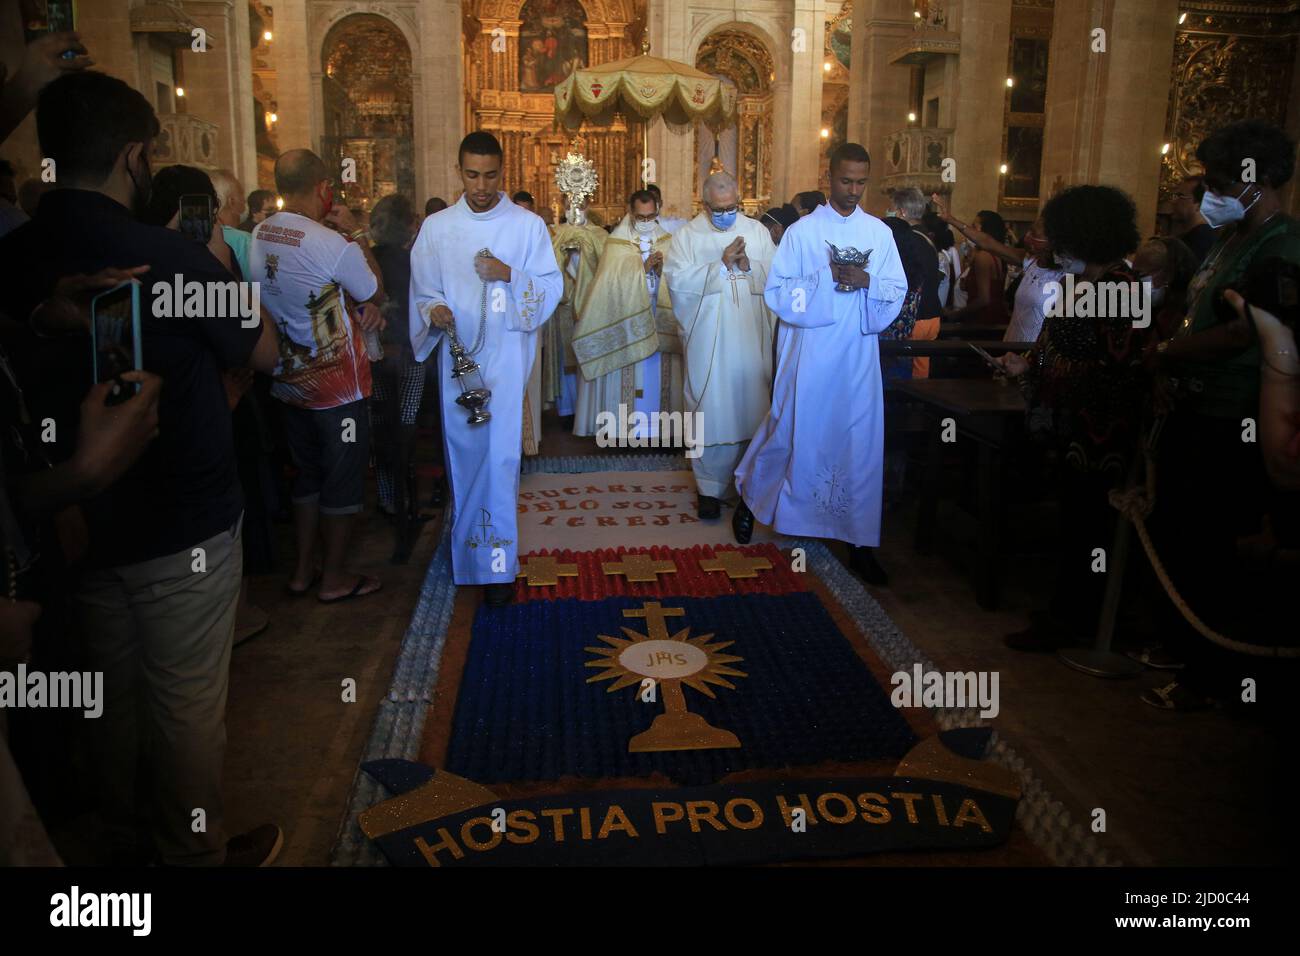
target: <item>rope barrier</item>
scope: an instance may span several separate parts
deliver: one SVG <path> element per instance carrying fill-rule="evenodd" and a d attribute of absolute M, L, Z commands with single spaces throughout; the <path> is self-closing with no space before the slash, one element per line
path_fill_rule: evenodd
<path fill-rule="evenodd" d="M 1281 647 L 1248 643 L 1230 638 L 1215 631 L 1197 616 L 1178 592 L 1158 555 L 1146 526 L 1146 519 L 1154 508 L 1155 494 L 1155 465 L 1149 447 L 1145 453 L 1146 477 L 1144 485 L 1114 490 L 1109 493 L 1109 503 L 1120 512 L 1121 516 L 1131 522 L 1136 530 L 1152 567 L 1169 598 L 1188 623 L 1207 639 L 1219 646 L 1234 652 L 1259 657 L 1290 658 L 1300 657 L 1300 647 Z"/>

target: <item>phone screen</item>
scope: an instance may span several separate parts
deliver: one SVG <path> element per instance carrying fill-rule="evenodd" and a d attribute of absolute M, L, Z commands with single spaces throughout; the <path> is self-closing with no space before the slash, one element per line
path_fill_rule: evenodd
<path fill-rule="evenodd" d="M 213 218 L 211 197 L 203 194 L 182 195 L 180 202 L 180 212 L 179 229 L 182 234 L 205 246 L 210 240 L 213 229 Z"/>
<path fill-rule="evenodd" d="M 75 29 L 75 13 L 73 0 L 20 0 L 21 12 L 28 44 L 45 33 L 71 31 Z"/>
<path fill-rule="evenodd" d="M 128 282 L 116 288 L 96 296 L 92 304 L 92 333 L 94 349 L 94 378 L 96 383 L 113 379 L 122 373 L 139 367 L 138 357 L 141 347 L 137 339 L 139 322 L 136 307 L 138 300 L 135 293 L 137 287 L 134 282 Z"/>

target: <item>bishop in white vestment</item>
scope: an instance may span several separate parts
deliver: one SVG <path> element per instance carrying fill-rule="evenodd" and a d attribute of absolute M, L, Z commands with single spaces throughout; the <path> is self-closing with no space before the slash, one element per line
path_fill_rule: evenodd
<path fill-rule="evenodd" d="M 704 210 L 674 235 L 665 263 L 665 280 L 670 289 L 681 334 L 686 369 L 684 391 L 686 412 L 700 414 L 697 430 L 704 445 L 699 456 L 691 459 L 700 498 L 700 517 L 718 517 L 718 500 L 730 498 L 734 469 L 768 411 L 772 371 L 773 316 L 764 302 L 764 291 L 775 249 L 766 226 L 739 213 L 737 185 L 728 173 L 715 173 L 706 179 L 703 190 Z"/>
<path fill-rule="evenodd" d="M 457 336 L 479 366 L 483 383 L 493 393 L 487 407 L 492 417 L 488 422 L 470 425 L 467 410 L 455 403 L 462 390 L 451 374 L 450 348 L 440 349 L 442 403 L 446 456 L 453 502 L 452 557 L 456 584 L 512 584 L 518 573 L 516 511 L 520 462 L 523 395 L 537 352 L 537 335 L 561 299 L 563 283 L 549 232 L 541 218 L 512 202 L 503 191 L 495 204 L 484 212 L 472 212 L 464 196 L 452 207 L 425 220 L 411 251 L 410 334 L 417 361 L 425 361 L 443 333 L 431 323 L 431 311 L 441 304 L 452 310 Z M 482 281 L 475 270 L 475 255 L 483 248 L 510 268 L 510 281 Z"/>
<path fill-rule="evenodd" d="M 583 437 L 610 433 L 609 422 L 626 421 L 626 437 L 632 442 L 654 445 L 670 443 L 675 436 L 661 434 L 661 414 L 682 411 L 682 371 L 681 344 L 667 289 L 663 286 L 661 272 L 671 238 L 658 224 L 649 193 L 634 193 L 629 214 L 619 223 L 605 244 L 590 295 L 582 302 L 572 345 L 581 370 L 574 433 Z"/>
<path fill-rule="evenodd" d="M 838 539 L 863 548 L 879 545 L 884 453 L 883 397 L 877 336 L 898 317 L 908 285 L 891 231 L 880 220 L 859 209 L 854 196 L 851 213 L 843 215 L 831 204 L 822 205 L 787 229 L 776 252 L 766 286 L 766 302 L 779 315 L 777 368 L 771 408 L 735 473 L 736 485 L 754 518 L 783 534 Z M 837 292 L 827 243 L 869 252 L 869 287 Z"/>

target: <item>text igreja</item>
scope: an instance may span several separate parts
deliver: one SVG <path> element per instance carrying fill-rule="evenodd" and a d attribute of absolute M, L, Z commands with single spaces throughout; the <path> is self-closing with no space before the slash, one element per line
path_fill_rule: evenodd
<path fill-rule="evenodd" d="M 994 719 L 1000 711 L 999 696 L 999 672 L 957 672 L 923 671 L 922 664 L 916 663 L 911 671 L 898 671 L 891 676 L 890 683 L 894 687 L 890 699 L 894 707 L 957 708 L 980 706 L 979 717 Z"/>
<path fill-rule="evenodd" d="M 26 664 L 19 663 L 15 672 L 0 671 L 0 709 L 41 708 L 70 708 L 83 710 L 85 717 L 93 719 L 101 717 L 103 706 L 103 672 L 54 672 L 28 671 Z"/>

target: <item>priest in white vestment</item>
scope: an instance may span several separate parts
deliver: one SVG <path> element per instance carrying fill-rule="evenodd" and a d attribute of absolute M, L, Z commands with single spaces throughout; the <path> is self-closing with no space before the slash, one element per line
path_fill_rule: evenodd
<path fill-rule="evenodd" d="M 649 191 L 638 191 L 630 198 L 629 211 L 606 241 L 590 294 L 582 303 L 572 345 L 581 370 L 574 433 L 583 437 L 609 433 L 608 422 L 616 422 L 615 431 L 640 447 L 664 447 L 679 437 L 662 433 L 660 413 L 681 413 L 683 384 L 681 345 L 668 291 L 662 283 L 662 271 L 671 236 L 657 224 L 657 206 Z"/>
<path fill-rule="evenodd" d="M 864 147 L 850 143 L 836 148 L 830 159 L 831 200 L 785 230 L 766 285 L 766 301 L 779 316 L 777 369 L 770 412 L 757 431 L 734 476 L 744 504 L 732 520 L 738 541 L 748 541 L 755 519 L 785 535 L 840 539 L 852 545 L 852 567 L 870 583 L 884 585 L 888 579 L 870 551 L 879 545 L 884 454 L 884 420 L 878 337 L 900 313 L 908 282 L 890 229 L 857 206 L 869 176 L 870 161 Z M 829 244 L 871 253 L 865 268 L 832 264 Z M 852 287 L 840 292 L 836 284 Z"/>
<path fill-rule="evenodd" d="M 766 226 L 740 213 L 737 181 L 725 171 L 708 175 L 702 188 L 703 211 L 673 236 L 665 267 L 665 280 L 672 294 L 675 315 L 680 326 L 685 362 L 685 405 L 688 413 L 698 413 L 703 451 L 691 461 L 697 485 L 699 517 L 718 518 L 721 501 L 734 498 L 733 475 L 749 441 L 767 415 L 772 377 L 772 340 L 775 318 L 764 303 L 764 291 L 775 249 Z"/>
<path fill-rule="evenodd" d="M 512 203 L 500 189 L 501 147 L 493 135 L 475 131 L 461 143 L 458 167 L 466 190 L 454 206 L 425 220 L 411 251 L 410 334 L 417 361 L 424 361 L 433 351 L 439 337 L 450 326 L 479 369 L 484 387 L 491 390 L 489 422 L 470 425 L 467 410 L 455 402 L 463 390 L 452 374 L 450 345 L 441 349 L 441 395 L 447 465 L 452 495 L 452 564 L 456 584 L 488 584 L 486 599 L 492 605 L 508 604 L 518 570 L 516 512 L 520 462 L 523 395 L 536 354 L 536 337 L 561 297 L 563 285 L 548 230 L 540 217 Z"/>

